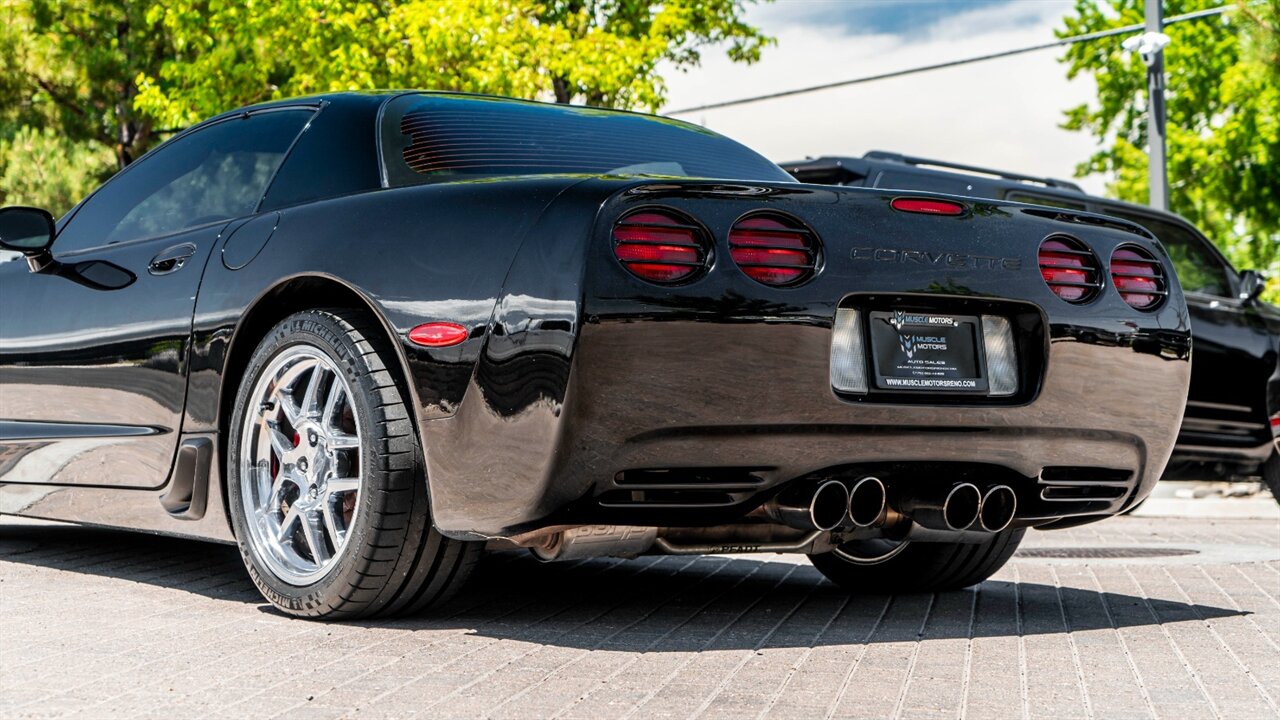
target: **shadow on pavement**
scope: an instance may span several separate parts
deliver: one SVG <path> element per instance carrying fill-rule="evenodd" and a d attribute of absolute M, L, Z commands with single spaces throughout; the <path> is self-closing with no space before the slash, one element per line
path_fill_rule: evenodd
<path fill-rule="evenodd" d="M 634 560 L 602 559 L 560 564 L 542 564 L 523 552 L 487 555 L 463 594 L 430 616 L 344 623 L 361 627 L 412 630 L 464 630 L 479 636 L 576 648 L 652 652 L 851 644 L 976 637 L 1011 637 L 1139 626 L 1247 615 L 1232 609 L 1063 586 L 991 580 L 974 589 L 930 595 L 850 595 L 838 589 L 807 564 L 748 558 L 698 557 L 647 557 Z M 266 613 L 279 614 L 263 601 L 247 577 L 235 547 L 156 536 L 72 526 L 0 525 L 0 561 L 137 582 L 239 603 Z"/>

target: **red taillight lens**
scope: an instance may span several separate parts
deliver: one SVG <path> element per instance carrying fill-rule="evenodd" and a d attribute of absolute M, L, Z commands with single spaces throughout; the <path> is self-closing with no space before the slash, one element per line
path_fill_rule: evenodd
<path fill-rule="evenodd" d="M 459 344 L 467 339 L 469 334 L 467 328 L 460 324 L 448 322 L 433 322 L 420 325 L 411 329 L 408 334 L 409 340 L 419 346 L 436 348 L 453 346 Z"/>
<path fill-rule="evenodd" d="M 1156 307 L 1167 294 L 1167 289 L 1163 266 L 1146 249 L 1133 245 L 1122 245 L 1113 251 L 1110 264 L 1110 271 L 1114 286 L 1126 303 L 1135 308 L 1144 310 Z"/>
<path fill-rule="evenodd" d="M 797 284 L 809 278 L 817 270 L 818 246 L 816 236 L 799 222 L 788 217 L 774 214 L 759 214 L 740 220 L 731 230 L 729 236 L 730 253 L 743 272 L 756 281 L 773 286 L 785 286 Z"/>
<path fill-rule="evenodd" d="M 1093 253 L 1077 240 L 1066 236 L 1052 236 L 1043 241 L 1039 249 L 1038 260 L 1043 279 L 1052 291 L 1063 300 L 1074 303 L 1082 303 L 1092 299 L 1100 288 L 1098 262 Z"/>
<path fill-rule="evenodd" d="M 706 269 L 709 252 L 703 231 L 691 221 L 668 211 L 649 210 L 630 214 L 618 222 L 613 230 L 615 256 L 633 274 L 650 282 L 672 284 L 689 280 Z"/>
<path fill-rule="evenodd" d="M 925 198 L 896 198 L 891 201 L 891 206 L 896 210 L 904 212 L 950 216 L 956 216 L 964 214 L 966 209 L 962 203 Z"/>

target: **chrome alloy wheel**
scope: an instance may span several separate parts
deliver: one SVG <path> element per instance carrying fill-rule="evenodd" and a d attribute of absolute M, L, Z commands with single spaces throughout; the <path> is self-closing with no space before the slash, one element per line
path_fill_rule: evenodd
<path fill-rule="evenodd" d="M 257 381 L 250 398 L 256 405 L 247 410 L 241 432 L 240 475 L 242 504 L 254 554 L 281 579 L 293 585 L 306 585 L 319 579 L 333 568 L 347 543 L 349 532 L 354 526 L 359 505 L 361 456 L 359 421 L 348 380 L 324 352 L 309 344 L 291 345 L 271 361 Z"/>

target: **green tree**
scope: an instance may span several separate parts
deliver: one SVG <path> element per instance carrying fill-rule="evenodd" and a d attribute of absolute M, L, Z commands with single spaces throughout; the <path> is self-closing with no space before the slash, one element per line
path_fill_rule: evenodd
<path fill-rule="evenodd" d="M 665 87 L 657 69 L 663 61 L 678 70 L 698 65 L 704 48 L 723 43 L 734 61 L 753 62 L 772 40 L 744 21 L 744 8 L 755 0 L 291 0 L 263 3 L 219 2 L 215 0 L 174 0 L 153 6 L 146 18 L 162 25 L 174 39 L 175 51 L 156 72 L 143 72 L 137 79 L 144 92 L 136 105 L 166 123 L 184 124 L 226 107 L 266 98 L 352 88 L 415 87 L 488 93 L 613 107 L 654 109 L 662 103 Z"/>
<path fill-rule="evenodd" d="M 167 42 L 161 33 L 146 23 L 142 4 L 93 0 L 0 0 L 0 202 L 34 204 L 62 213 L 113 172 L 142 154 L 156 141 L 152 120 L 140 114 L 132 105 L 138 90 L 133 80 L 138 74 L 158 68 Z"/>
<path fill-rule="evenodd" d="M 6 139 L 0 139 L 0 158 L 15 159 L 19 161 L 0 163 L 0 205 L 21 203 L 39 206 L 61 214 L 72 207 L 99 184 L 114 165 L 115 158 L 110 150 L 104 146 L 70 141 L 49 128 L 40 129 L 30 126 L 21 126 Z"/>
<path fill-rule="evenodd" d="M 176 129 L 230 108 L 271 99 L 335 90 L 410 87 L 477 92 L 614 107 L 655 109 L 666 93 L 659 65 L 682 70 L 698 65 L 706 48 L 723 45 L 732 60 L 752 63 L 772 40 L 744 21 L 751 0 L 0 0 L 0 199 L 68 209 L 66 195 L 84 191 L 155 144 L 165 129 Z M 49 170 L 35 167 L 54 158 L 71 158 L 57 191 L 42 192 L 43 183 L 19 183 L 20 178 L 47 177 Z M 34 148 L 57 137 L 56 155 L 35 154 Z M 114 153 L 115 163 L 93 168 L 105 146 Z"/>
<path fill-rule="evenodd" d="M 138 90 L 134 80 L 139 74 L 157 71 L 168 49 L 167 37 L 154 24 L 146 21 L 146 3 L 93 0 L 5 0 L 2 12 L 4 27 L 0 32 L 4 70 L 0 70 L 0 100 L 4 101 L 3 119 L 14 130 L 23 125 L 54 129 L 60 136 L 74 142 L 91 142 L 112 149 L 121 168 L 147 150 L 153 140 L 153 123 L 133 107 Z"/>
<path fill-rule="evenodd" d="M 1165 53 L 1167 80 L 1167 127 L 1171 209 L 1196 224 L 1223 249 L 1238 267 L 1270 270 L 1267 299 L 1280 302 L 1280 66 L 1277 62 L 1277 17 L 1280 12 L 1280 0 L 1246 2 L 1223 16 L 1173 24 L 1165 29 L 1172 41 Z M 1091 133 L 1099 142 L 1099 150 L 1077 168 L 1078 174 L 1105 173 L 1111 177 L 1108 192 L 1121 199 L 1145 204 L 1147 197 L 1146 67 L 1139 57 L 1122 50 L 1118 41 L 1106 40 L 1071 45 L 1064 58 L 1070 77 L 1090 73 L 1097 83 L 1097 101 L 1067 110 L 1064 128 Z M 1058 34 L 1064 37 L 1143 22 L 1144 0 L 1076 0 L 1074 11 Z M 1166 16 L 1217 6 L 1218 0 L 1165 0 Z"/>

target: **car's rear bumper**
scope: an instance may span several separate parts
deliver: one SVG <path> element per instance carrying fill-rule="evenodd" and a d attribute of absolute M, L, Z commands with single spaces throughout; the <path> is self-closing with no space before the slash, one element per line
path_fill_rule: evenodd
<path fill-rule="evenodd" d="M 1137 244 L 1167 261 L 1165 250 L 1134 225 L 1016 205 L 974 207 L 971 214 L 946 218 L 896 212 L 887 193 L 810 187 L 592 181 L 573 186 L 544 215 L 511 264 L 477 363 L 452 416 L 421 421 L 434 522 L 457 537 L 507 536 L 555 524 L 708 525 L 731 523 L 766 500 L 780 485 L 813 475 L 874 471 L 890 484 L 959 477 L 1013 486 L 1019 495 L 1018 523 L 1040 525 L 1068 517 L 1102 517 L 1132 505 L 1147 494 L 1169 459 L 1185 406 L 1190 368 L 1190 333 L 1185 300 L 1169 267 L 1168 297 L 1152 310 L 1135 310 L 1105 283 L 1095 297 L 1076 305 L 1056 296 L 1043 279 L 1036 252 L 1045 237 L 1068 233 L 1104 261 L 1121 245 Z M 840 394 L 832 386 L 831 357 L 837 314 L 854 309 L 869 323 L 873 310 L 1005 317 L 1018 350 L 1019 389 L 1001 397 L 876 392 Z M 682 285 L 652 285 L 630 274 L 614 255 L 613 223 L 636 208 L 665 207 L 703 225 L 711 242 L 705 273 Z M 819 269 L 796 287 L 767 287 L 735 267 L 727 237 L 737 221 L 763 208 L 800 217 L 821 241 Z M 578 196 L 599 208 L 588 230 L 577 214 L 557 209 Z"/>
<path fill-rule="evenodd" d="M 456 416 L 423 424 L 435 524 L 458 537 L 506 536 L 553 524 L 700 525 L 730 523 L 758 505 L 783 483 L 817 474 L 872 472 L 895 484 L 940 477 L 1009 484 L 1019 494 L 1019 524 L 1042 524 L 1064 517 L 1113 514 L 1145 497 L 1168 461 L 1183 410 L 1190 367 L 1186 332 L 1133 327 L 1125 334 L 1097 332 L 1083 325 L 1047 324 L 1036 387 L 1029 400 L 987 401 L 918 397 L 913 404 L 839 395 L 830 384 L 831 319 L 804 315 L 704 320 L 637 313 L 590 317 L 566 353 L 532 349 L 499 362 L 483 362 Z M 925 302 L 939 308 L 965 299 L 930 297 Z M 504 337 L 514 347 L 531 343 Z"/>

